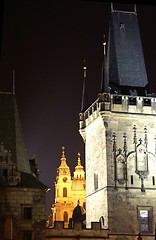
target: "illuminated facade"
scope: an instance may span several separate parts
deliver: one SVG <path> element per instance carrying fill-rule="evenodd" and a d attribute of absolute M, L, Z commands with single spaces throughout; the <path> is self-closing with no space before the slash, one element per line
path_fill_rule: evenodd
<path fill-rule="evenodd" d="M 80 153 L 78 153 L 78 158 L 74 173 L 72 178 L 69 166 L 67 164 L 65 154 L 65 149 L 66 148 L 62 147 L 62 152 L 61 163 L 59 167 L 58 167 L 56 180 L 55 185 L 55 202 L 52 206 L 51 211 L 52 209 L 52 226 L 50 227 L 54 227 L 54 221 L 64 221 L 64 228 L 68 228 L 69 221 L 72 217 L 73 212 L 74 208 L 77 206 L 78 202 L 84 211 L 85 211 L 86 194 L 86 188 L 85 173 L 82 165 L 81 164 Z"/>
<path fill-rule="evenodd" d="M 102 227 L 108 229 L 112 239 L 117 239 L 116 236 L 120 236 L 120 239 L 133 239 L 131 234 L 137 235 L 139 232 L 144 239 L 154 239 L 156 222 L 156 120 L 156 95 L 148 93 L 148 84 L 143 55 L 136 12 L 128 12 L 112 10 L 111 14 L 107 53 L 106 57 L 106 43 L 104 43 L 104 55 L 103 74 L 101 84 L 101 91 L 96 101 L 89 106 L 86 101 L 86 91 L 85 87 L 86 77 L 86 65 L 84 68 L 84 83 L 82 107 L 80 115 L 80 124 L 79 130 L 85 144 L 86 184 L 86 224 L 87 228 L 91 228 L 91 222 L 96 222 L 101 221 Z"/>

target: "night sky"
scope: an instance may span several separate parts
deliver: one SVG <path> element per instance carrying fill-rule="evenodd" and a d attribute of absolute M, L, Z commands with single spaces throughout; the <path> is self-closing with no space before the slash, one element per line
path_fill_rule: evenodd
<path fill-rule="evenodd" d="M 84 144 L 79 132 L 79 115 L 81 107 L 81 103 L 83 82 L 83 59 L 86 59 L 89 102 L 93 102 L 97 97 L 100 90 L 101 71 L 103 52 L 102 45 L 104 33 L 108 37 L 108 28 L 110 12 L 110 2 L 82 1 L 23 0 L 6 0 L 4 6 L 4 11 L 0 63 L 0 91 L 12 92 L 13 74 L 13 68 L 15 71 L 15 92 L 23 128 L 27 150 L 30 159 L 35 154 L 39 161 L 40 175 L 40 180 L 52 189 L 47 194 L 47 214 L 50 214 L 51 205 L 54 201 L 54 184 L 57 168 L 60 164 L 61 152 L 61 147 L 65 145 L 65 154 L 72 174 L 77 163 L 77 153 L 80 152 L 83 166 L 84 164 Z M 156 92 L 156 33 L 155 29 L 156 19 L 156 5 L 143 5 L 137 4 L 137 11 L 140 30 L 147 72 L 151 92 Z M 114 4 L 114 9 L 123 10 L 135 10 L 132 4 Z"/>

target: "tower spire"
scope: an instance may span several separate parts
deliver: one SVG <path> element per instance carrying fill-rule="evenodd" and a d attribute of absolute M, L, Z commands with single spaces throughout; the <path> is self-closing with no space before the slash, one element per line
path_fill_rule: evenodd
<path fill-rule="evenodd" d="M 111 1 L 111 13 L 113 10 L 113 3 Z"/>
<path fill-rule="evenodd" d="M 13 70 L 13 95 L 15 95 L 15 70 Z"/>
<path fill-rule="evenodd" d="M 108 92 L 108 83 L 106 73 L 106 43 L 105 36 L 104 34 L 103 47 L 103 59 L 102 68 L 101 83 L 101 87 L 100 91 L 101 93 L 106 92 Z"/>
<path fill-rule="evenodd" d="M 65 148 L 66 147 L 62 146 L 62 158 L 65 158 Z"/>
<path fill-rule="evenodd" d="M 137 14 L 136 4 L 134 4 L 134 12 Z"/>
<path fill-rule="evenodd" d="M 81 112 L 83 112 L 87 109 L 88 105 L 88 99 L 86 85 L 86 81 L 87 71 L 86 62 L 84 59 L 83 72 L 83 76 L 84 80 L 83 85 L 82 100 L 81 107 Z"/>
<path fill-rule="evenodd" d="M 80 157 L 81 155 L 82 154 L 78 153 L 78 158 L 77 165 L 80 166 L 81 166 L 81 161 Z"/>
<path fill-rule="evenodd" d="M 67 164 L 66 158 L 65 155 L 65 148 L 66 147 L 62 146 L 62 155 L 60 161 L 61 159 L 61 163 L 59 167 L 58 168 L 58 175 L 61 175 L 68 174 L 66 175 L 70 174 L 70 170 L 68 165 Z"/>

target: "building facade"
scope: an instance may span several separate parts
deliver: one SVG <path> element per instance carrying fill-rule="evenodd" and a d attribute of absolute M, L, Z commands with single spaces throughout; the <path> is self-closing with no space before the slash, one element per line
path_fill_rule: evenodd
<path fill-rule="evenodd" d="M 80 228 L 81 222 L 75 224 L 71 228 L 65 229 L 64 222 L 55 222 L 53 229 L 46 229 L 46 237 L 49 239 L 88 239 L 137 240 L 155 240 L 156 216 L 156 134 L 156 94 L 150 94 L 149 89 L 142 48 L 136 11 L 132 12 L 115 10 L 111 9 L 108 43 L 106 48 L 106 42 L 104 41 L 104 51 L 102 72 L 101 87 L 98 97 L 92 104 L 88 103 L 86 84 L 87 78 L 87 68 L 85 64 L 84 69 L 84 81 L 81 111 L 79 115 L 79 131 L 85 144 L 86 197 L 86 229 Z"/>
<path fill-rule="evenodd" d="M 46 217 L 45 212 L 46 205 L 45 196 L 47 188 L 39 179 L 39 170 L 36 157 L 29 159 L 28 158 L 25 145 L 23 132 L 16 102 L 15 95 L 11 93 L 0 93 L 0 108 L 1 112 L 0 119 L 0 240 L 44 240 L 45 238 Z"/>
<path fill-rule="evenodd" d="M 106 57 L 106 44 L 104 41 L 104 50 L 103 73 L 101 84 L 101 91 L 96 101 L 88 106 L 85 95 L 86 65 L 84 68 L 84 87 L 83 92 L 82 107 L 80 115 L 80 126 L 79 130 L 85 144 L 86 184 L 86 224 L 87 228 L 91 228 L 91 222 L 97 222 L 103 220 L 103 224 L 104 228 L 109 229 L 110 239 L 119 239 L 115 237 L 120 235 L 120 239 L 131 239 L 130 234 L 137 235 L 139 232 L 144 239 L 155 239 L 156 213 L 156 140 L 155 136 L 156 130 L 156 95 L 148 93 L 148 83 L 142 49 L 136 11 L 132 12 L 112 10 L 110 19 L 110 23 L 107 52 Z"/>
<path fill-rule="evenodd" d="M 54 227 L 54 221 L 64 221 L 64 228 L 68 228 L 69 221 L 72 217 L 73 211 L 75 207 L 79 204 L 82 208 L 85 213 L 86 192 L 86 187 L 85 172 L 82 165 L 81 164 L 80 153 L 78 153 L 77 165 L 74 172 L 72 177 L 71 174 L 70 169 L 67 163 L 65 155 L 65 147 L 62 147 L 62 152 L 61 163 L 57 170 L 57 175 L 55 185 L 55 202 L 52 206 L 51 210 L 52 210 L 52 222 L 50 227 Z"/>

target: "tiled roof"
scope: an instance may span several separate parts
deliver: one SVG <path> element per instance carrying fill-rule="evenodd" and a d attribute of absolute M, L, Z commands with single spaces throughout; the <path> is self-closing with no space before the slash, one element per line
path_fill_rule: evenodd
<path fill-rule="evenodd" d="M 145 88 L 148 83 L 144 59 L 142 46 L 139 29 L 137 15 L 135 12 L 113 11 L 111 14 L 109 31 L 108 48 L 107 55 L 108 59 L 108 70 L 109 82 L 111 82 L 117 86 L 127 86 L 140 87 Z"/>
<path fill-rule="evenodd" d="M 21 180 L 19 184 L 18 185 L 22 187 L 29 188 L 40 188 L 40 189 L 42 188 L 46 190 L 47 189 L 49 188 L 41 182 L 35 177 L 31 174 L 27 173 L 21 172 Z"/>

